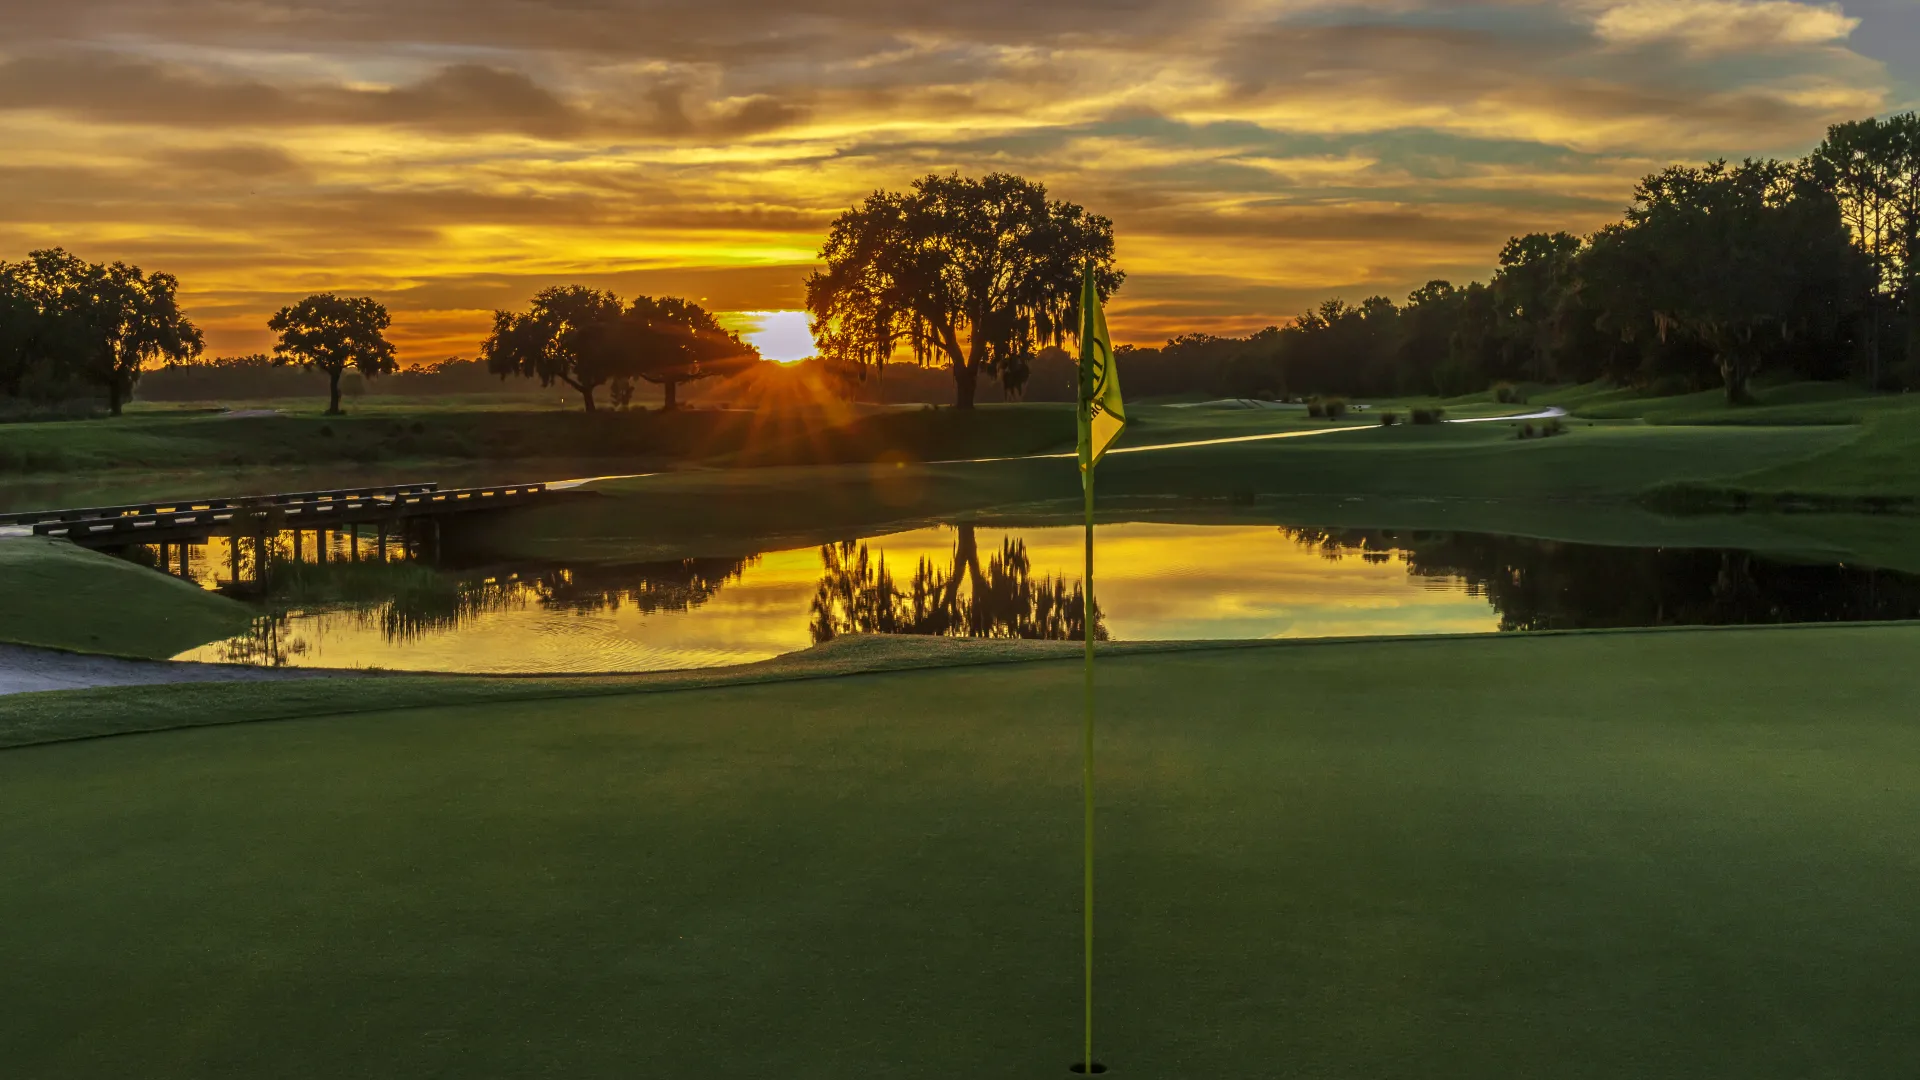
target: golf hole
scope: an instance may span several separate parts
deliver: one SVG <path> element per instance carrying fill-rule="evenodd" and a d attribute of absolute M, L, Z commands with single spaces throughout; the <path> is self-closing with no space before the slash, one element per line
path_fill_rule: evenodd
<path fill-rule="evenodd" d="M 1070 1072 L 1077 1074 L 1102 1074 L 1108 1071 L 1104 1064 L 1094 1061 L 1089 1068 L 1085 1062 L 1076 1062 L 1070 1065 Z"/>

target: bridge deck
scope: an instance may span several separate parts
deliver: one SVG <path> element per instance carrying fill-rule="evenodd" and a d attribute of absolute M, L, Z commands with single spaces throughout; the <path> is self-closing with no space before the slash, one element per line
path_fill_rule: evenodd
<path fill-rule="evenodd" d="M 127 516 L 229 509 L 255 505 L 280 505 L 431 492 L 439 488 L 435 482 L 396 485 L 335 489 L 225 498 L 165 500 L 107 506 L 19 512 L 0 514 L 0 526 L 33 526 L 45 523 L 72 522 Z"/>
<path fill-rule="evenodd" d="M 155 503 L 7 515 L 0 524 L 31 525 L 34 534 L 64 537 L 85 546 L 110 546 L 195 540 L 216 534 L 243 536 L 286 529 L 333 529 L 360 524 L 397 523 L 401 520 L 520 506 L 550 495 L 544 482 L 441 490 L 432 484 L 292 493 L 241 498 Z"/>

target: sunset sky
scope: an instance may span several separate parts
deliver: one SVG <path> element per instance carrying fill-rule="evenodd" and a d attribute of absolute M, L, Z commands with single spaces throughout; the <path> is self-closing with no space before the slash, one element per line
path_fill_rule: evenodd
<path fill-rule="evenodd" d="M 926 171 L 1016 171 L 1114 220 L 1127 282 L 1110 313 L 1117 338 L 1145 344 L 1188 329 L 1236 333 L 1282 320 L 1324 296 L 1402 295 L 1430 277 L 1484 278 L 1504 237 L 1533 229 L 1587 230 L 1620 212 L 1637 177 L 1675 159 L 1804 153 L 1832 122 L 1911 107 L 1920 95 L 1920 0 L 1382 0 L 1356 3 L 1282 0 L 377 0 L 0 0 L 0 259 L 48 245 L 176 273 L 214 353 L 264 350 L 268 314 L 309 291 L 369 293 L 389 305 L 405 362 L 473 354 L 495 307 L 520 305 L 535 289 L 562 281 L 691 297 L 793 338 L 805 275 L 830 218 L 876 188 L 898 188 Z"/>

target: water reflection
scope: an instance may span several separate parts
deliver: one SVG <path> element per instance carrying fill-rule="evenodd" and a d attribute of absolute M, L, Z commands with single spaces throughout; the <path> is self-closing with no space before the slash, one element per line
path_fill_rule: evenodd
<path fill-rule="evenodd" d="M 268 664 L 498 672 L 643 670 L 752 661 L 859 632 L 1072 639 L 1082 634 L 1081 533 L 1077 527 L 1009 528 L 964 525 L 911 531 L 736 559 L 696 559 L 614 566 L 494 565 L 450 569 L 395 551 L 388 560 L 330 562 L 275 563 L 253 632 L 192 651 L 185 658 Z M 1739 551 L 1613 548 L 1474 534 L 1130 523 L 1101 526 L 1098 636 L 1119 639 L 1310 637 L 1809 621 L 1920 618 L 1920 577 L 1845 566 L 1796 564 Z M 231 550 L 189 552 L 189 572 L 211 584 L 230 571 Z"/>
<path fill-rule="evenodd" d="M 376 636 L 387 646 L 408 646 L 434 636 L 474 629 L 494 615 L 531 610 L 593 614 L 629 609 L 643 615 L 690 612 L 714 596 L 727 582 L 737 580 L 758 557 L 730 559 L 693 559 L 623 566 L 587 566 L 457 577 L 414 562 L 302 564 L 280 567 L 270 579 L 263 598 L 270 611 L 256 618 L 248 633 L 214 646 L 223 662 L 278 666 L 299 663 L 312 648 L 301 632 L 320 623 Z"/>
<path fill-rule="evenodd" d="M 1289 528 L 1286 533 L 1335 561 L 1351 553 L 1365 559 L 1405 561 L 1409 573 L 1445 584 L 1462 584 L 1469 595 L 1486 597 L 1498 615 L 1501 631 L 1602 628 L 1920 619 L 1920 577 L 1868 568 L 1787 562 L 1737 550 L 1609 547 L 1480 534 Z"/>
<path fill-rule="evenodd" d="M 846 541 L 819 549 L 824 570 L 811 604 L 810 635 L 816 645 L 848 633 L 896 633 L 940 636 L 1064 640 L 1082 639 L 1086 623 L 1084 594 L 1080 582 L 1069 584 L 1063 576 L 1034 575 L 1025 540 L 1006 535 L 982 568 L 975 525 L 959 525 L 951 556 L 940 565 L 923 554 L 905 591 L 896 586 L 884 554 L 874 557 L 867 542 Z M 1103 641 L 1109 637 L 1096 601 L 1093 609 L 1094 637 Z"/>

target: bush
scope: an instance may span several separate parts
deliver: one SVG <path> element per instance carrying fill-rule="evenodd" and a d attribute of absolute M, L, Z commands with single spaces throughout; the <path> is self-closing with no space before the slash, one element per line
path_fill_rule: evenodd
<path fill-rule="evenodd" d="M 1540 427 L 1540 433 L 1542 437 L 1553 436 L 1563 434 L 1567 431 L 1567 427 L 1559 417 L 1547 419 Z"/>
<path fill-rule="evenodd" d="M 1524 394 L 1519 387 L 1510 382 L 1499 382 L 1494 384 L 1491 389 L 1496 403 L 1503 404 L 1524 404 L 1526 399 Z"/>
<path fill-rule="evenodd" d="M 1520 429 L 1518 435 L 1519 439 L 1529 439 L 1533 438 L 1535 433 L 1532 423 L 1524 423 Z"/>
<path fill-rule="evenodd" d="M 1323 404 L 1323 411 L 1326 418 L 1335 420 L 1342 419 L 1349 411 L 1348 402 L 1342 398 L 1329 398 Z"/>
<path fill-rule="evenodd" d="M 1440 424 L 1444 420 L 1445 408 L 1435 407 L 1412 408 L 1410 415 L 1411 423 L 1418 425 Z"/>
<path fill-rule="evenodd" d="M 1309 400 L 1307 404 L 1307 413 L 1310 418 L 1324 418 L 1326 415 L 1326 408 L 1323 402 L 1317 398 Z"/>
<path fill-rule="evenodd" d="M 1380 419 L 1381 425 L 1387 427 L 1396 426 L 1399 422 L 1399 416 L 1396 412 L 1390 411 L 1381 412 Z"/>

